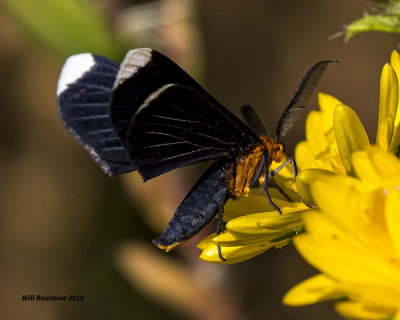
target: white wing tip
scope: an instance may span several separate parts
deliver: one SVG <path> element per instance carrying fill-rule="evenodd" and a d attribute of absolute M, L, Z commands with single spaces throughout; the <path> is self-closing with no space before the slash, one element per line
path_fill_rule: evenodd
<path fill-rule="evenodd" d="M 57 96 L 60 96 L 68 87 L 72 83 L 76 82 L 80 78 L 88 71 L 92 68 L 95 63 L 95 60 L 93 55 L 89 53 L 83 53 L 71 56 L 70 56 L 66 61 L 62 69 L 58 83 L 57 90 Z"/>
<path fill-rule="evenodd" d="M 137 49 L 132 49 L 126 54 L 124 59 L 121 64 L 117 77 L 114 84 L 114 88 L 115 88 L 127 79 L 133 76 L 138 70 L 146 65 L 151 59 L 153 50 L 149 48 L 141 48 Z"/>

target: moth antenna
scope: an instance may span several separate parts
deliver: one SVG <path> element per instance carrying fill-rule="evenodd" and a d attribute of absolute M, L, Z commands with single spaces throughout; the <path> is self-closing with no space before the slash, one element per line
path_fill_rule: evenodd
<path fill-rule="evenodd" d="M 340 60 L 325 60 L 317 63 L 309 69 L 309 70 L 304 76 L 295 92 L 288 105 L 282 114 L 279 120 L 276 131 L 275 140 L 277 141 L 289 131 L 293 126 L 296 120 L 297 111 L 303 109 L 309 103 L 312 94 L 315 88 L 318 84 L 329 63 L 340 63 Z"/>

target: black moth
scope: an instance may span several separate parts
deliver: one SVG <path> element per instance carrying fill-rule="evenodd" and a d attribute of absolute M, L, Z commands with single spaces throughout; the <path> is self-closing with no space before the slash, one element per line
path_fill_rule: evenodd
<path fill-rule="evenodd" d="M 274 139 L 268 137 L 265 129 L 252 107 L 246 106 L 240 110 L 247 125 L 231 113 L 206 91 L 184 71 L 167 57 L 152 49 L 142 48 L 129 51 L 121 64 L 107 58 L 87 53 L 71 56 L 66 62 L 62 70 L 57 89 L 58 111 L 65 127 L 83 146 L 106 173 L 111 176 L 137 170 L 145 181 L 177 168 L 209 159 L 216 160 L 196 183 L 177 209 L 163 234 L 152 242 L 157 246 L 168 251 L 195 235 L 218 214 L 220 232 L 224 205 L 228 198 L 237 199 L 260 181 L 264 181 L 263 188 L 271 205 L 280 212 L 268 193 L 268 181 L 286 164 L 292 161 L 295 179 L 296 169 L 293 157 L 287 157 L 279 140 L 292 127 L 294 120 L 294 111 L 304 108 L 328 64 L 337 61 L 328 60 L 317 63 L 307 72 L 279 120 Z M 270 172 L 270 165 L 273 160 L 284 162 L 280 168 Z"/>

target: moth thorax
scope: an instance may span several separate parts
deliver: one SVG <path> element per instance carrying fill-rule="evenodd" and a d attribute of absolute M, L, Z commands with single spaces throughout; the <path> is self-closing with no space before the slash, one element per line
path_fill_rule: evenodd
<path fill-rule="evenodd" d="M 242 194 L 247 195 L 250 193 L 250 185 L 253 179 L 256 174 L 257 170 L 261 163 L 263 154 L 263 151 L 261 147 L 257 147 L 251 153 L 242 156 L 238 159 L 236 163 L 235 172 L 230 182 L 230 187 L 231 191 L 236 198 L 239 198 Z"/>
<path fill-rule="evenodd" d="M 263 144 L 263 148 L 268 151 L 268 160 L 270 165 L 272 161 L 280 162 L 283 161 L 287 159 L 287 155 L 285 153 L 285 148 L 283 143 L 279 141 L 275 141 L 275 140 L 266 136 L 261 136 L 258 138 L 260 138 Z"/>

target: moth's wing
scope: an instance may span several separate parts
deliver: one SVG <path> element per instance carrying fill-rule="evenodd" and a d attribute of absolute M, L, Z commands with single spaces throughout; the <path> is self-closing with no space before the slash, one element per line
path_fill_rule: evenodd
<path fill-rule="evenodd" d="M 282 114 L 278 123 L 276 131 L 275 140 L 279 140 L 283 136 L 292 128 L 295 122 L 296 118 L 296 111 L 303 109 L 308 103 L 315 88 L 319 82 L 325 70 L 329 63 L 340 62 L 337 60 L 325 60 L 317 63 L 309 69 L 309 70 L 304 76 L 295 92 L 288 105 Z"/>
<path fill-rule="evenodd" d="M 182 69 L 178 65 L 162 54 L 152 49 L 145 48 L 128 51 L 122 63 L 115 82 L 110 113 L 113 124 L 122 141 L 125 141 L 126 134 L 132 118 L 139 108 L 150 95 L 165 85 L 173 83 L 182 85 L 193 88 L 208 100 L 213 103 L 216 108 L 225 108 L 219 103 Z"/>
<path fill-rule="evenodd" d="M 119 63 L 103 57 L 87 53 L 72 56 L 68 58 L 61 72 L 57 89 L 58 111 L 60 117 L 65 127 L 71 134 L 89 153 L 105 172 L 111 176 L 134 170 L 136 169 L 130 162 L 128 154 L 124 148 L 113 128 L 111 122 L 109 115 L 109 106 L 114 82 L 119 69 Z"/>
<path fill-rule="evenodd" d="M 225 175 L 224 165 L 217 163 L 209 168 L 201 177 L 177 209 L 162 235 L 153 241 L 153 244 L 164 250 L 169 251 L 178 245 L 196 235 L 203 228 L 210 223 L 214 216 L 223 208 L 228 196 L 228 190 L 224 183 Z"/>
<path fill-rule="evenodd" d="M 270 137 L 271 136 L 269 131 L 267 127 L 264 125 L 259 116 L 253 107 L 249 105 L 244 105 L 240 110 L 242 117 L 247 124 L 253 131 L 259 135 L 266 136 Z"/>
<path fill-rule="evenodd" d="M 144 181 L 174 169 L 204 160 L 222 157 L 234 157 L 255 147 L 259 140 L 258 136 L 240 120 L 232 115 L 228 110 L 224 109 L 223 111 L 198 92 L 192 88 L 176 84 L 168 84 L 153 93 L 139 109 L 133 118 L 126 137 L 125 146 L 129 153 Z"/>

